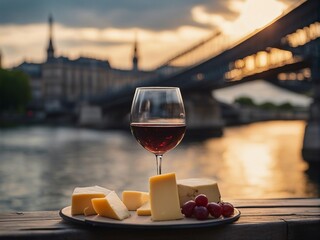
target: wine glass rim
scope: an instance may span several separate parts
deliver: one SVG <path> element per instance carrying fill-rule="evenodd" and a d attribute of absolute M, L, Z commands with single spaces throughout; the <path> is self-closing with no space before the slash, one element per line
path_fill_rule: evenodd
<path fill-rule="evenodd" d="M 179 87 L 172 87 L 158 86 L 150 86 L 148 87 L 138 87 L 135 89 L 179 89 Z"/>

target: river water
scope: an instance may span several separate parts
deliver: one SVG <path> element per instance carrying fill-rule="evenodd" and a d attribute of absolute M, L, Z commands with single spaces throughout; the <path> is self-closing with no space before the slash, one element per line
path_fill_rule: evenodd
<path fill-rule="evenodd" d="M 63 127 L 34 126 L 0 130 L 0 212 L 11 211 L 54 210 L 70 205 L 70 197 L 74 188 L 78 186 L 86 186 L 97 185 L 116 190 L 119 194 L 123 189 L 142 190 L 148 190 L 148 176 L 155 175 L 156 169 L 154 156 L 142 148 L 131 135 L 129 131 L 109 131 L 93 130 Z M 226 128 L 222 138 L 214 138 L 203 141 L 184 141 L 175 149 L 164 155 L 163 172 L 176 172 L 178 178 L 199 177 L 206 177 L 215 179 L 218 183 L 223 198 L 265 198 L 320 197 L 318 178 L 309 174 L 308 165 L 301 157 L 301 151 L 305 121 L 271 121 Z"/>

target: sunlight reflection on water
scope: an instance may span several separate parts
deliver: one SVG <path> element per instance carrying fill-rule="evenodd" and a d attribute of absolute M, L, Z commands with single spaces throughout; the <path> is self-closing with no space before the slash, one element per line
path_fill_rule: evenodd
<path fill-rule="evenodd" d="M 148 190 L 148 177 L 154 175 L 156 170 L 154 156 L 139 146 L 129 132 L 109 131 L 101 131 L 60 127 L 31 127 L 0 130 L 0 211 L 19 210 L 46 210 L 57 209 L 70 204 L 70 196 L 74 187 L 79 186 L 100 185 L 120 192 L 125 189 Z M 169 172 L 173 171 L 177 173 L 178 178 L 197 177 L 209 177 L 217 180 L 223 197 L 228 198 L 311 197 L 319 197 L 319 182 L 310 179 L 309 175 L 305 171 L 309 166 L 301 158 L 300 151 L 305 123 L 301 121 L 274 121 L 224 129 L 224 138 L 214 138 L 201 142 L 184 141 L 175 149 L 164 155 L 163 172 Z"/>
<path fill-rule="evenodd" d="M 250 125 L 245 128 L 237 128 L 238 134 L 234 135 L 231 128 L 228 130 L 223 141 L 227 147 L 223 158 L 229 170 L 228 174 L 232 175 L 235 179 L 239 179 L 241 184 L 240 191 L 241 197 L 278 197 L 285 197 L 307 195 L 307 190 L 306 177 L 304 173 L 308 166 L 301 158 L 300 152 L 304 127 L 302 122 L 290 124 L 286 122 L 269 122 L 262 125 L 260 123 Z M 303 186 L 296 188 L 289 183 L 298 184 L 303 181 Z"/>

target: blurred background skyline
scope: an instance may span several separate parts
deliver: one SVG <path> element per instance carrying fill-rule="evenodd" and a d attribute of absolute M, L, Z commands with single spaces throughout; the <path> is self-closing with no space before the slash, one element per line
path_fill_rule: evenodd
<path fill-rule="evenodd" d="M 49 34 L 48 25 L 48 15 L 52 15 L 54 20 L 53 39 L 57 57 L 63 55 L 73 59 L 82 56 L 108 60 L 112 67 L 129 69 L 131 65 L 133 43 L 136 39 L 139 45 L 140 68 L 149 69 L 156 67 L 173 55 L 208 37 L 215 30 L 219 30 L 229 37 L 236 39 L 247 34 L 252 31 L 263 26 L 297 3 L 299 0 L 233 0 L 197 1 L 193 0 L 185 1 L 163 1 L 151 2 L 146 0 L 132 1 L 91 1 L 84 0 L 78 1 L 49 1 L 32 0 L 27 2 L 19 0 L 2 0 L 0 4 L 0 50 L 2 54 L 2 65 L 6 68 L 14 67 L 24 61 L 41 62 L 45 60 L 45 50 Z"/>

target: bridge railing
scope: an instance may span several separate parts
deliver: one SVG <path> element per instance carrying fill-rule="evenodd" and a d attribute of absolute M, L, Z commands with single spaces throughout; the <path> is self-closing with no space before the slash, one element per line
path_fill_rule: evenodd
<path fill-rule="evenodd" d="M 215 31 L 215 32 L 208 37 L 208 38 L 201 41 L 192 46 L 186 50 L 177 54 L 155 69 L 158 74 L 162 76 L 167 76 L 179 72 L 196 65 L 217 55 L 227 49 L 232 43 L 230 37 L 226 36 L 220 31 Z"/>

